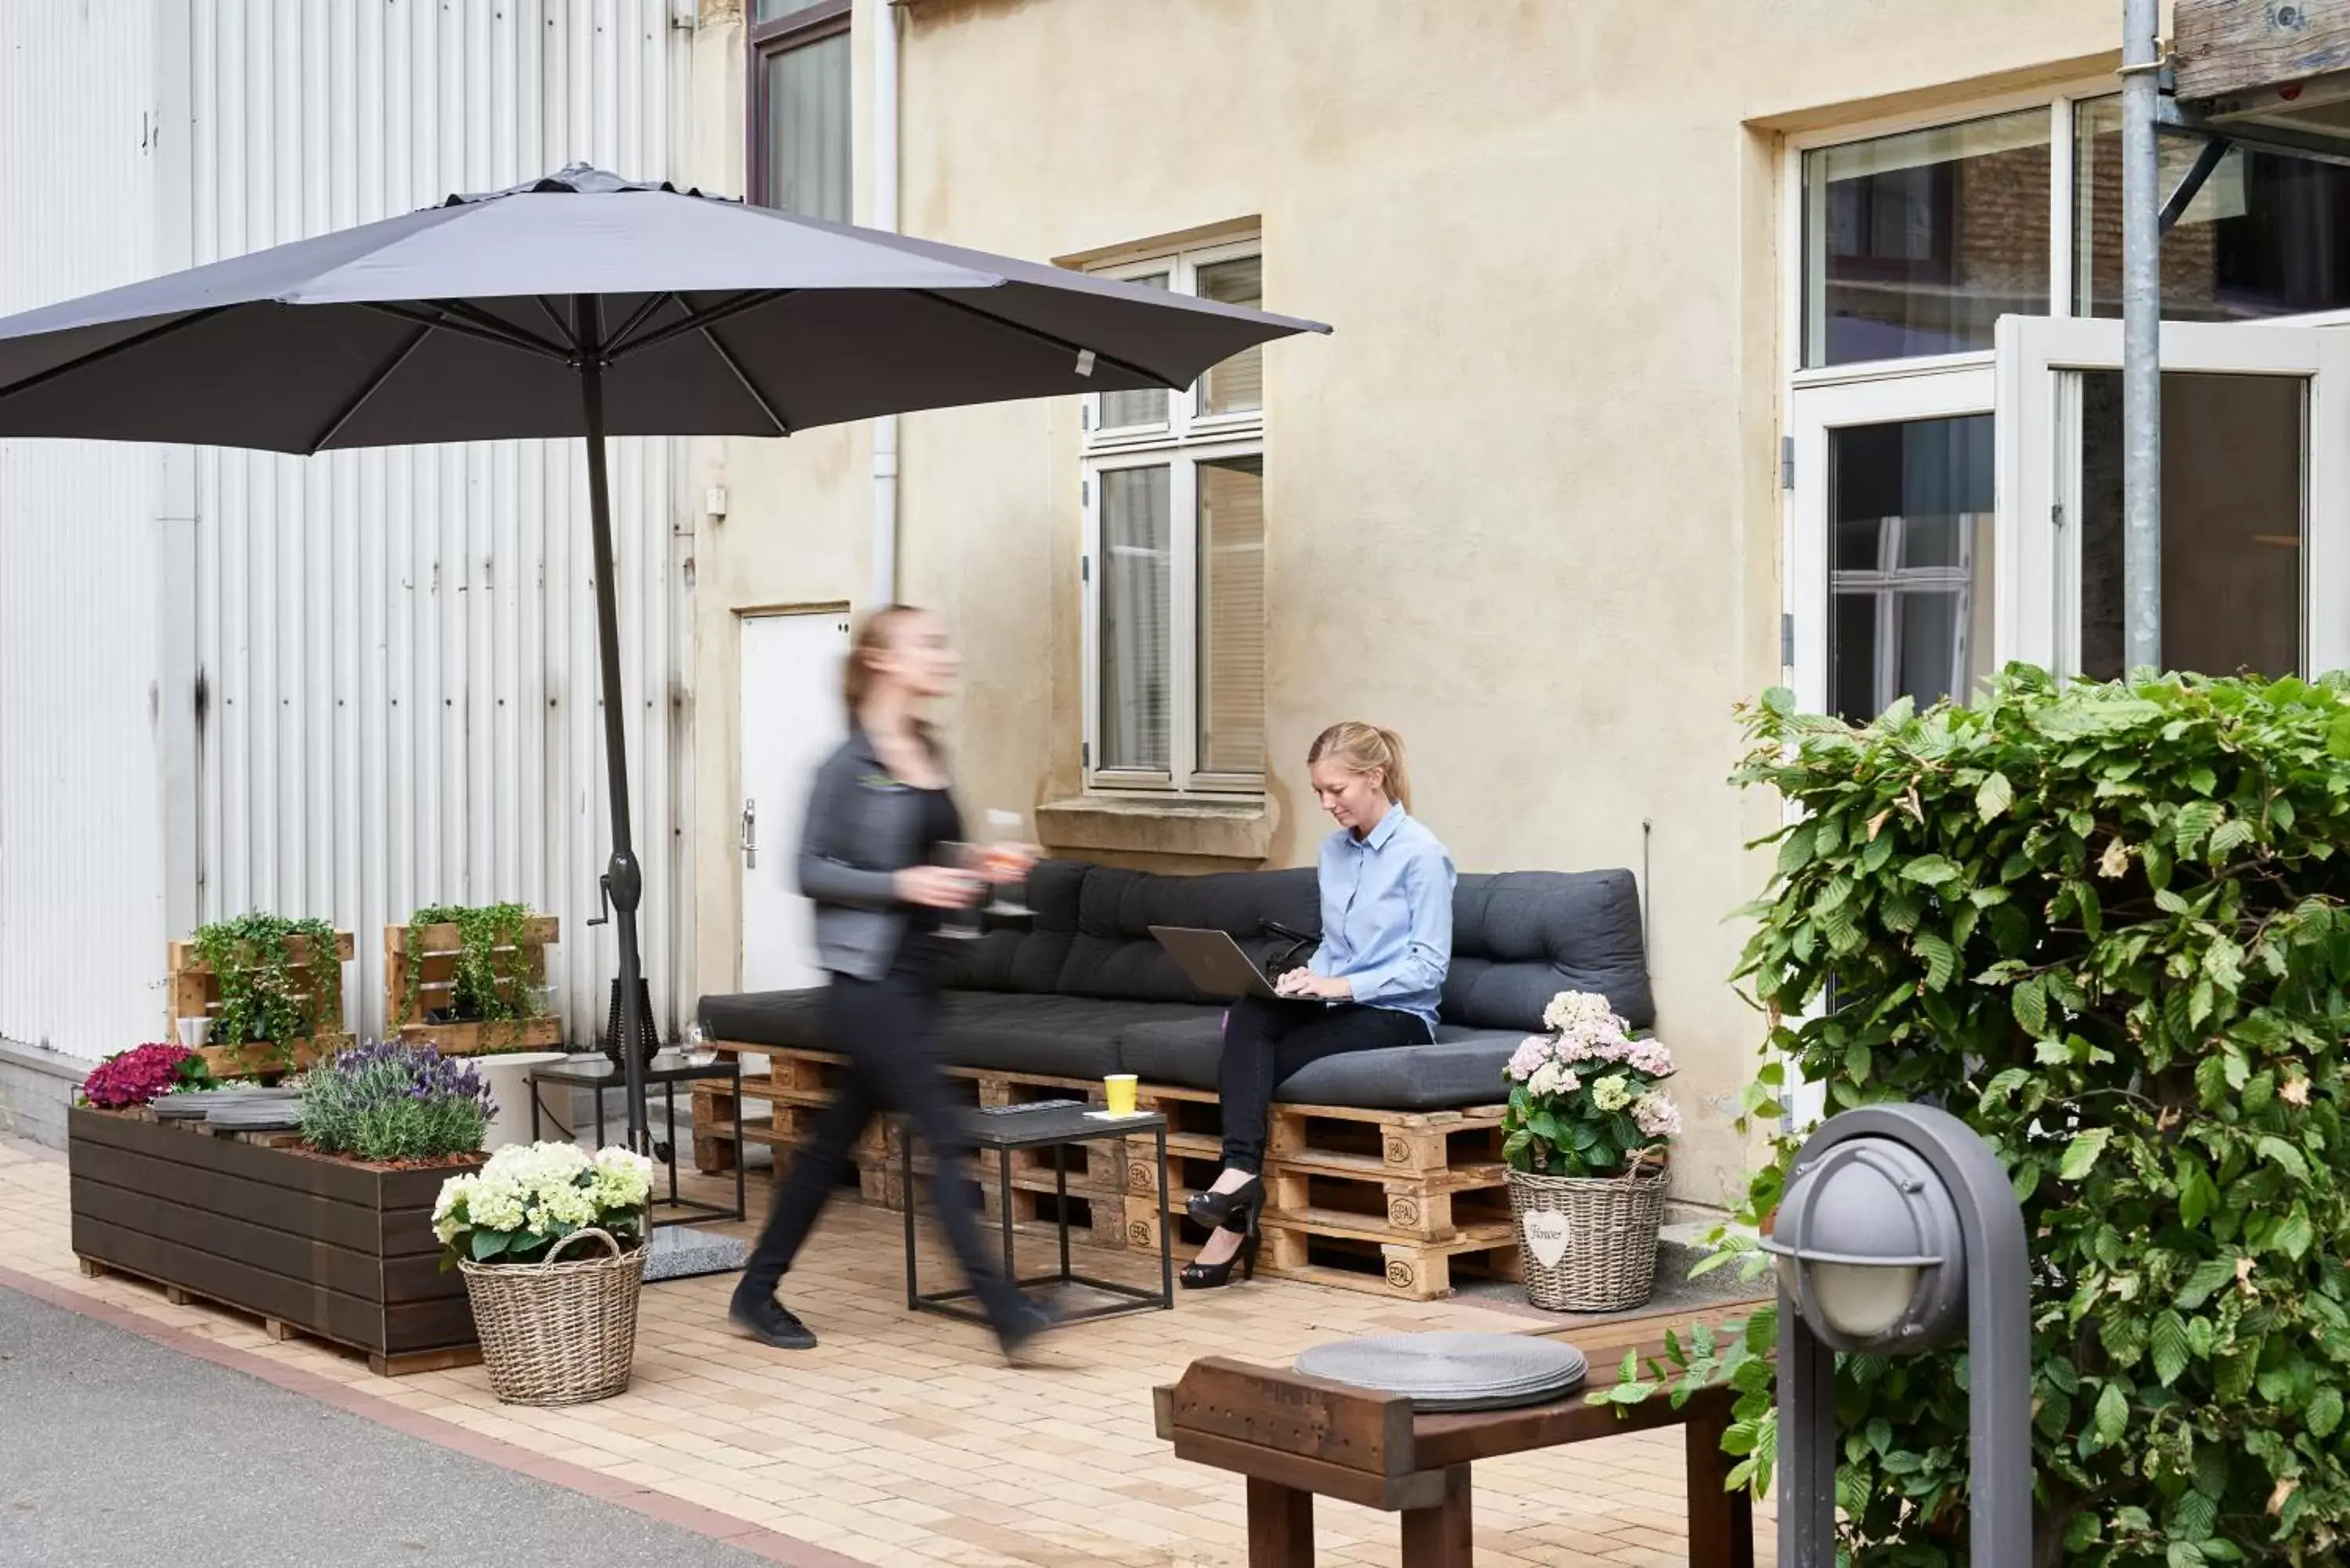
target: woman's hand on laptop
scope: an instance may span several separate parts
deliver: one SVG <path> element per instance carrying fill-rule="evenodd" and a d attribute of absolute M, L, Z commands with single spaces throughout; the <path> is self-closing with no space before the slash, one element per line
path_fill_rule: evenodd
<path fill-rule="evenodd" d="M 1319 976 L 1304 968 L 1286 971 L 1275 981 L 1275 991 L 1279 996 L 1289 999 L 1347 1002 L 1352 999 L 1351 985 L 1347 981 Z"/>

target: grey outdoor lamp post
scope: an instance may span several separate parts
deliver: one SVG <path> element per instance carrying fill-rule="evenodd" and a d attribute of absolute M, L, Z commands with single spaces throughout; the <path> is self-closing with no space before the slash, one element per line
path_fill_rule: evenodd
<path fill-rule="evenodd" d="M 1981 1137 L 1948 1113 L 1918 1105 L 1860 1107 L 1830 1118 L 1805 1141 L 1765 1249 L 1777 1259 L 1780 1307 L 1780 1560 L 1784 1568 L 1827 1568 L 1835 1562 L 1835 1353 L 1904 1355 L 1965 1339 L 1970 1354 L 1971 1563 L 1978 1568 L 2018 1568 L 2033 1561 L 2030 1277 L 2023 1220 L 2006 1173 Z"/>

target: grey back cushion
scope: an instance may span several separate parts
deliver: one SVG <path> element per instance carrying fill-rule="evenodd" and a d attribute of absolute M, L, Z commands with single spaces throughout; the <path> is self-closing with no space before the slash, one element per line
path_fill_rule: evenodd
<path fill-rule="evenodd" d="M 1563 990 L 1602 993 L 1636 1029 L 1651 1027 L 1655 1015 L 1643 949 L 1640 899 L 1637 882 L 1628 869 L 1584 872 L 1523 871 L 1460 876 L 1454 900 L 1454 946 L 1440 1009 L 1444 1022 L 1482 1029 L 1537 1030 L 1549 1000 Z"/>
<path fill-rule="evenodd" d="M 1076 915 L 1076 929 L 1057 988 L 1063 994 L 1200 1004 L 1220 1000 L 1201 994 L 1149 931 L 1153 925 L 1220 929 L 1230 932 L 1260 965 L 1292 943 L 1263 934 L 1263 923 L 1269 919 L 1306 936 L 1319 935 L 1318 881 L 1314 869 L 1225 873 L 1199 876 L 1162 876 L 1123 868 L 1095 867 L 1084 877 Z"/>
<path fill-rule="evenodd" d="M 1033 913 L 1029 919 L 990 930 L 979 939 L 954 941 L 950 956 L 954 962 L 946 983 L 952 989 L 1036 994 L 1055 992 L 1077 932 L 1081 889 L 1093 867 L 1082 863 L 1047 860 L 1035 865 L 1024 886 L 1012 891 Z"/>

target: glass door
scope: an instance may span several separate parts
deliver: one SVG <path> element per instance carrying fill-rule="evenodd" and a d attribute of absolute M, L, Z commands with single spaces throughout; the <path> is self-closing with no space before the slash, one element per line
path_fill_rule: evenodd
<path fill-rule="evenodd" d="M 1946 695 L 1963 694 L 1997 665 L 1991 574 L 2002 552 L 1996 535 L 1994 389 L 1991 369 L 1979 368 L 1805 389 L 1797 393 L 1791 432 L 1794 483 L 1786 603 L 1791 682 L 1804 706 L 1864 722 L 1905 696 L 1922 707 Z"/>
<path fill-rule="evenodd" d="M 2350 668 L 2350 521 L 2343 517 L 2350 449 L 2350 337 L 2325 328 L 2172 323 L 2163 327 L 2161 666 L 2211 674 L 2309 674 Z M 2070 675 L 2106 680 L 2124 674 L 2120 323 L 2012 317 L 2000 323 L 1997 360 L 2001 531 L 2015 541 L 1999 584 L 2002 627 L 2015 656 Z"/>

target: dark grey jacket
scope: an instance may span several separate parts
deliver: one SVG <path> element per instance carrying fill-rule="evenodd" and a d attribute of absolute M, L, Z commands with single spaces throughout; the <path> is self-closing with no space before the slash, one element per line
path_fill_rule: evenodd
<path fill-rule="evenodd" d="M 862 730 L 853 725 L 847 740 L 819 767 L 811 791 L 797 863 L 800 890 L 815 902 L 815 933 L 820 967 L 872 981 L 887 974 L 904 939 L 912 911 L 896 894 L 894 874 L 924 861 L 922 792 L 892 778 Z"/>

